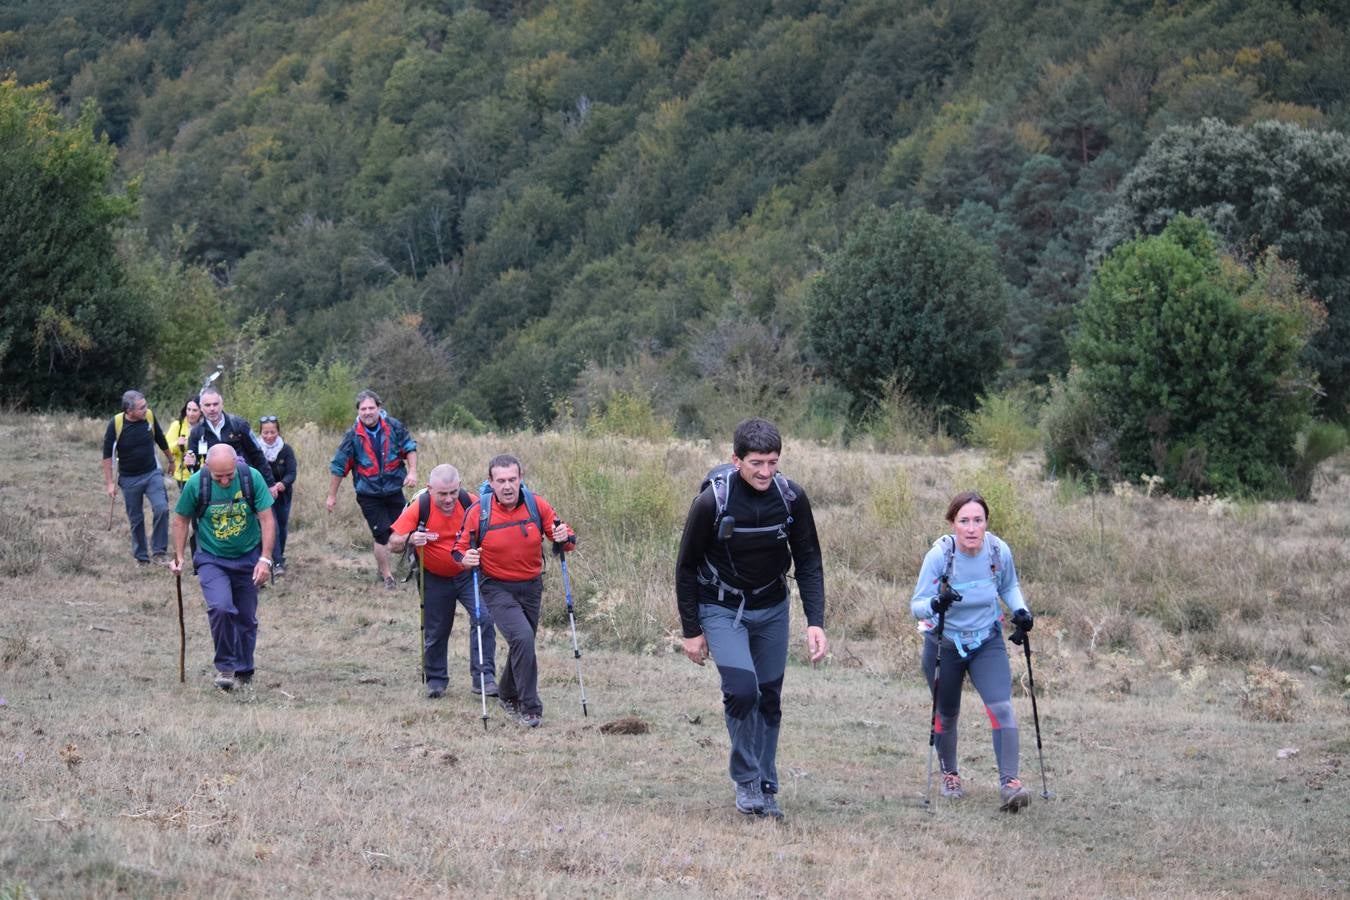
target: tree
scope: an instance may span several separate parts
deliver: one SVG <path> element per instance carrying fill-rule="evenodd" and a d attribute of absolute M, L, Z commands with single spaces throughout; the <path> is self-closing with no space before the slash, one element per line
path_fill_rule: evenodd
<path fill-rule="evenodd" d="M 150 306 L 128 289 L 124 269 L 115 249 L 114 232 L 134 211 L 134 198 L 111 192 L 115 149 L 94 135 L 95 108 L 88 103 L 73 128 L 58 115 L 43 86 L 20 87 L 12 80 L 0 82 L 0 248 L 0 389 L 8 398 L 37 405 L 92 408 L 138 382 L 145 371 L 147 354 L 138 349 L 153 346 L 155 334 Z"/>
<path fill-rule="evenodd" d="M 1313 131 L 1294 125 L 1266 120 L 1245 129 L 1209 118 L 1196 125 L 1170 128 L 1155 141 L 1121 185 L 1117 204 L 1102 217 L 1097 252 L 1102 254 L 1139 232 L 1158 234 L 1176 214 L 1197 216 L 1210 224 L 1228 246 L 1250 254 L 1275 246 L 1281 257 L 1296 262 L 1312 293 L 1327 306 L 1327 327 L 1312 341 L 1309 357 L 1326 391 L 1326 411 L 1336 417 L 1350 416 L 1350 136 L 1336 131 Z"/>
<path fill-rule="evenodd" d="M 846 239 L 841 250 L 828 260 L 825 271 L 809 288 L 812 345 L 824 370 L 847 388 L 861 407 L 880 398 L 888 381 L 897 380 L 916 402 L 946 412 L 972 409 L 979 394 L 1000 370 L 1009 291 L 994 265 L 992 254 L 957 226 L 923 211 L 899 211 L 886 215 L 869 215 Z"/>
<path fill-rule="evenodd" d="M 1295 438 L 1311 419 L 1312 383 L 1298 361 L 1306 341 L 1321 320 L 1322 309 L 1299 289 L 1295 269 L 1269 252 L 1250 268 L 1218 251 L 1216 238 L 1200 220 L 1180 215 L 1161 234 L 1121 245 L 1101 266 L 1079 311 L 1079 333 L 1070 350 L 1076 369 L 1058 406 L 1076 411 L 1051 428 L 1050 463 L 1132 481 L 1143 475 L 1162 475 L 1167 491 L 1181 495 L 1250 491 L 1279 494 L 1288 488 L 1288 475 L 1296 460 Z M 1086 416 L 1092 422 L 1086 433 L 1079 426 Z"/>

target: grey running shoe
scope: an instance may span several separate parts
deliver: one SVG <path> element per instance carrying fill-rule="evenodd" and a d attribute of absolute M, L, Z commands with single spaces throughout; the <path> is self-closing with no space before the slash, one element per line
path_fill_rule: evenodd
<path fill-rule="evenodd" d="M 784 814 L 777 802 L 775 793 L 763 792 L 763 815 L 780 820 L 784 818 Z"/>
<path fill-rule="evenodd" d="M 392 575 L 384 577 L 383 581 L 385 588 L 389 590 L 397 590 L 398 586 L 396 581 Z"/>
<path fill-rule="evenodd" d="M 518 716 L 518 721 L 526 727 L 531 728 L 539 727 L 542 723 L 542 716 L 536 713 L 520 712 Z"/>
<path fill-rule="evenodd" d="M 1030 798 L 1029 792 L 1025 789 L 1019 779 L 1015 778 L 1003 784 L 1000 789 L 1001 805 L 999 810 L 1015 813 L 1029 804 Z"/>
<path fill-rule="evenodd" d="M 488 678 L 485 685 L 486 689 L 485 694 L 490 697 L 496 697 L 499 693 L 496 683 L 490 678 Z M 470 692 L 474 694 L 484 693 L 480 689 L 479 683 L 475 680 L 470 687 Z"/>
<path fill-rule="evenodd" d="M 760 786 L 757 782 L 747 782 L 745 783 L 737 783 L 735 793 L 735 803 L 738 811 L 747 815 L 763 815 L 765 811 L 765 797 Z"/>
<path fill-rule="evenodd" d="M 223 691 L 231 691 L 236 685 L 235 677 L 233 672 L 218 671 L 214 678 L 214 685 L 219 689 Z"/>
<path fill-rule="evenodd" d="M 282 562 L 277 562 L 273 568 L 273 576 L 281 576 L 285 574 L 286 570 L 285 564 Z"/>
<path fill-rule="evenodd" d="M 940 796 L 958 799 L 964 798 L 965 795 L 960 777 L 956 772 L 944 772 L 942 775 L 942 781 L 939 788 Z"/>

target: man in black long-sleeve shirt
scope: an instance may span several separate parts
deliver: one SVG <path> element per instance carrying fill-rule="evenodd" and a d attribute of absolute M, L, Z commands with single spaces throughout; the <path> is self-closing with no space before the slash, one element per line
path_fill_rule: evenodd
<path fill-rule="evenodd" d="M 152 530 L 150 548 L 157 563 L 167 563 L 168 521 L 168 502 L 162 475 L 154 455 L 156 444 L 164 453 L 171 472 L 174 464 L 166 438 L 149 410 L 145 397 L 139 391 L 129 390 L 122 395 L 122 413 L 109 420 L 105 434 L 102 462 L 106 491 L 111 499 L 121 485 L 130 528 L 133 555 L 140 565 L 148 565 L 150 557 L 147 547 L 143 505 L 144 499 L 149 497 L 152 509 Z M 113 463 L 114 451 L 117 459 L 117 473 L 114 481 Z"/>
<path fill-rule="evenodd" d="M 730 774 L 736 785 L 736 806 L 741 813 L 783 817 L 777 799 L 776 751 L 781 717 L 780 698 L 788 647 L 789 621 L 787 571 L 794 568 L 807 624 L 806 643 L 812 663 L 824 658 L 829 648 L 824 631 L 824 584 L 821 552 L 810 504 L 802 488 L 777 472 L 782 440 L 776 428 L 764 419 L 748 419 L 736 427 L 731 465 L 715 475 L 692 505 L 685 526 L 676 566 L 676 590 L 685 654 L 700 667 L 710 654 L 718 667 L 723 695 L 724 715 L 731 741 Z"/>

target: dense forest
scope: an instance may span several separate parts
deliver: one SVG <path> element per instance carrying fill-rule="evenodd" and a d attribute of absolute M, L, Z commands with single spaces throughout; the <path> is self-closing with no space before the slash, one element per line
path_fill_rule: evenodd
<path fill-rule="evenodd" d="M 1350 387 L 1350 7 L 1338 0 L 961 0 L 667 0 L 623 3 L 594 0 L 219 0 L 18 0 L 0 8 L 0 77 L 30 119 L 46 111 L 91 134 L 91 159 L 106 140 L 109 195 L 99 222 L 114 221 L 118 319 L 135 327 L 100 329 L 122 346 L 79 357 L 79 317 L 50 298 L 51 315 L 14 310 L 20 276 L 8 272 L 2 338 L 4 391 L 15 403 L 104 407 L 131 382 L 179 397 L 216 361 L 282 389 L 336 373 L 390 391 L 413 422 L 522 427 L 603 414 L 606 406 L 695 435 L 724 427 L 728 406 L 779 415 L 800 433 L 828 433 L 920 379 L 924 358 L 894 376 L 851 385 L 813 329 L 812 297 L 822 272 L 883 212 L 921 212 L 967 234 L 998 319 L 970 325 L 952 316 L 916 330 L 916 339 L 961 341 L 964 326 L 980 331 L 980 358 L 960 360 L 985 376 L 943 407 L 971 405 L 980 391 L 1044 385 L 1068 372 L 1077 313 L 1103 254 L 1137 234 L 1159 234 L 1176 211 L 1199 215 L 1241 259 L 1275 247 L 1327 312 L 1303 359 L 1320 380 L 1322 414 L 1343 418 Z M 26 228 L 6 196 L 5 242 Z"/>

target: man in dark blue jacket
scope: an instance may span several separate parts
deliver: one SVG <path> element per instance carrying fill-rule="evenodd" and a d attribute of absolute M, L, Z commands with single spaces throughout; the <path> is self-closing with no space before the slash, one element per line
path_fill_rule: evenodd
<path fill-rule="evenodd" d="M 378 396 L 373 391 L 363 390 L 357 396 L 357 420 L 344 436 L 330 464 L 330 486 L 325 505 L 330 512 L 335 508 L 338 487 L 348 472 L 352 472 L 358 502 L 372 533 L 374 554 L 380 578 L 389 590 L 396 589 L 397 585 L 392 573 L 391 554 L 388 544 L 392 525 L 405 508 L 404 486 L 416 486 L 416 441 L 399 421 L 387 415 Z"/>

